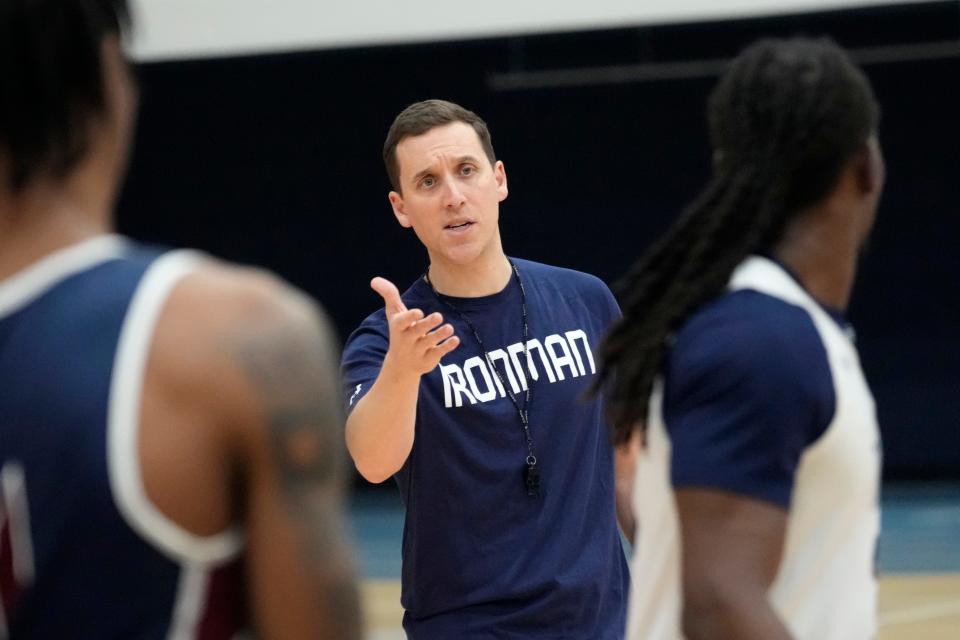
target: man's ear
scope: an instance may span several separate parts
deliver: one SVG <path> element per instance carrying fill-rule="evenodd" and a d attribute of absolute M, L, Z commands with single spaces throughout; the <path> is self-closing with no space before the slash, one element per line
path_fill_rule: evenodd
<path fill-rule="evenodd" d="M 494 175 L 497 186 L 497 190 L 499 195 L 499 201 L 501 202 L 507 198 L 508 192 L 507 178 L 504 165 L 502 161 L 497 161 L 494 165 Z"/>
<path fill-rule="evenodd" d="M 413 225 L 404 211 L 404 202 L 402 197 L 397 191 L 390 191 L 388 195 L 388 199 L 391 205 L 393 212 L 401 226 L 405 228 L 409 228 Z"/>
<path fill-rule="evenodd" d="M 875 136 L 871 136 L 864 143 L 855 157 L 855 172 L 858 187 L 863 194 L 870 195 L 878 193 L 882 190 L 885 180 L 885 165 L 878 141 Z"/>

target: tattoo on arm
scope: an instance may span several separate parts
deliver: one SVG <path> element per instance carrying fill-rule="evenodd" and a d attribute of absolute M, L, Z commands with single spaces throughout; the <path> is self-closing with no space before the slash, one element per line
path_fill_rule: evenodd
<path fill-rule="evenodd" d="M 267 424 L 271 452 L 286 506 L 305 534 L 311 560 L 326 588 L 327 607 L 333 615 L 330 619 L 331 638 L 359 638 L 361 634 L 358 599 L 340 515 L 344 453 L 343 420 L 336 369 L 337 355 L 329 325 L 323 317 L 312 310 L 301 319 L 270 323 L 239 340 L 235 351 L 259 393 Z"/>
<path fill-rule="evenodd" d="M 241 355 L 251 377 L 258 387 L 268 422 L 270 438 L 280 477 L 286 491 L 292 498 L 305 488 L 335 483 L 342 463 L 341 456 L 342 415 L 337 390 L 333 347 L 326 331 L 318 332 L 314 327 L 285 327 L 268 329 L 247 340 Z"/>

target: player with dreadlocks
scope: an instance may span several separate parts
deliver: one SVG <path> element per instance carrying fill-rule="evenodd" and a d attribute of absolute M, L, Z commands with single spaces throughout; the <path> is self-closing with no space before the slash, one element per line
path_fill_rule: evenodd
<path fill-rule="evenodd" d="M 845 317 L 859 254 L 872 225 L 885 174 L 876 134 L 879 111 L 869 83 L 839 47 L 824 39 L 761 40 L 745 50 L 730 66 L 710 96 L 708 107 L 715 173 L 703 192 L 628 274 L 621 287 L 624 316 L 604 342 L 602 377 L 608 383 L 615 440 L 623 443 L 642 433 L 634 500 L 638 526 L 627 638 L 752 638 L 867 639 L 876 635 L 874 553 L 878 529 L 879 438 L 874 409 Z"/>

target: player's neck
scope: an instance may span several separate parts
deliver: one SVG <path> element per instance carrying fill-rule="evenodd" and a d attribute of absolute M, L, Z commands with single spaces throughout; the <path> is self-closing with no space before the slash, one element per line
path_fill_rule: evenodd
<path fill-rule="evenodd" d="M 492 252 L 492 255 L 478 259 L 466 265 L 454 264 L 441 260 L 431 260 L 428 272 L 431 283 L 438 293 L 450 296 L 467 298 L 491 295 L 502 291 L 508 284 L 513 270 L 502 250 Z"/>
<path fill-rule="evenodd" d="M 5 192 L 0 197 L 0 252 L 0 281 L 48 255 L 89 238 L 110 232 L 109 214 L 103 209 L 104 204 L 95 204 L 90 199 L 71 197 L 68 191 L 59 189 L 29 188 L 24 192 L 14 196 Z"/>
<path fill-rule="evenodd" d="M 827 216 L 808 216 L 788 228 L 783 239 L 774 250 L 774 256 L 794 272 L 806 290 L 812 297 L 825 306 L 842 311 L 848 307 L 856 272 L 859 241 L 852 226 L 841 228 Z"/>

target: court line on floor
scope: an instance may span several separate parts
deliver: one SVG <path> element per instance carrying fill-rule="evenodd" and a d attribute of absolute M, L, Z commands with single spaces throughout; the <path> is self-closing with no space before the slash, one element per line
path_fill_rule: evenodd
<path fill-rule="evenodd" d="M 941 602 L 906 608 L 882 613 L 879 618 L 880 626 L 890 626 L 923 621 L 955 615 L 960 615 L 960 600 L 952 600 L 945 602 Z"/>

